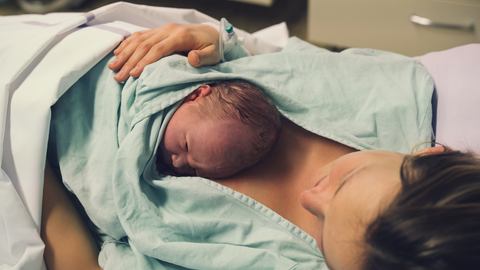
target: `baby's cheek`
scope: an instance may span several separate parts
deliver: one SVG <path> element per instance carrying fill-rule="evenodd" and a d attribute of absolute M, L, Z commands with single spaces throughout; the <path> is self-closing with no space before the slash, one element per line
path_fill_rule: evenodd
<path fill-rule="evenodd" d="M 171 165 L 172 163 L 172 157 L 171 153 L 165 150 L 162 150 L 159 148 L 160 151 L 158 153 L 157 158 L 161 160 L 164 163 L 168 165 Z"/>

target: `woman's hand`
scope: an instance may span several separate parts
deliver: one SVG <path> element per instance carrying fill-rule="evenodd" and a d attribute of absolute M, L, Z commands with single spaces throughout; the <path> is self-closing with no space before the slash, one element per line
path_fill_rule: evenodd
<path fill-rule="evenodd" d="M 195 24 L 188 24 L 184 25 L 180 24 L 171 23 L 164 26 L 150 30 L 141 31 L 135 33 L 122 42 L 114 52 L 118 57 L 107 66 L 112 70 L 117 70 L 122 69 L 114 76 L 115 80 L 119 82 L 127 80 L 129 76 L 135 77 L 139 77 L 145 67 L 146 66 L 164 57 L 176 52 L 188 52 L 188 60 L 190 64 L 195 67 L 199 67 L 205 65 L 213 65 L 221 61 L 218 49 L 219 34 L 217 30 L 209 25 Z"/>

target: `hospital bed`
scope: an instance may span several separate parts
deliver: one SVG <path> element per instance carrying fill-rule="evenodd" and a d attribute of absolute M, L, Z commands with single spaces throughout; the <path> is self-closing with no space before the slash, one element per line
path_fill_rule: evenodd
<path fill-rule="evenodd" d="M 2 142 L 2 170 L 0 174 L 0 269 L 46 269 L 43 260 L 43 243 L 39 236 L 43 178 L 50 119 L 50 108 L 66 90 L 114 48 L 121 41 L 135 31 L 161 26 L 171 22 L 180 23 L 218 23 L 215 19 L 194 10 L 189 10 L 144 6 L 119 2 L 85 13 L 63 13 L 43 15 L 31 15 L 0 17 L 0 86 L 4 94 L 0 95 L 0 133 Z M 468 150 L 480 153 L 480 127 L 478 118 L 480 111 L 478 104 L 480 100 L 480 44 L 472 44 L 441 52 L 434 52 L 417 57 L 432 76 L 436 89 L 432 101 L 434 112 L 433 131 L 437 141 L 455 149 Z M 245 47 L 254 55 L 280 51 L 287 42 L 288 34 L 285 24 L 279 24 L 251 34 L 236 28 L 236 33 L 245 39 Z"/>

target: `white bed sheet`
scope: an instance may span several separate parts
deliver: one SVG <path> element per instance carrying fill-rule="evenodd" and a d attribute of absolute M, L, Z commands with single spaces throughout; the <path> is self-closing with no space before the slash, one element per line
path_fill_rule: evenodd
<path fill-rule="evenodd" d="M 186 23 L 219 22 L 213 18 L 194 10 L 143 6 L 119 2 L 85 13 L 62 13 L 43 15 L 25 15 L 0 17 L 0 91 L 0 129 L 2 170 L 0 172 L 0 197 L 3 201 L 0 205 L 0 269 L 46 269 L 43 260 L 43 243 L 39 237 L 44 170 L 50 118 L 50 108 L 63 93 L 90 68 L 107 54 L 125 37 L 136 31 L 161 26 L 171 22 Z M 283 23 L 268 28 L 258 33 L 250 34 L 235 28 L 236 33 L 245 39 L 245 46 L 255 54 L 279 51 L 288 39 L 288 30 Z"/>

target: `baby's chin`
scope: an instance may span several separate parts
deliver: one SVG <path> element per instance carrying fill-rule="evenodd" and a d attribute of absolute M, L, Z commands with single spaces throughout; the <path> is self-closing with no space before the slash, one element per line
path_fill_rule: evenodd
<path fill-rule="evenodd" d="M 195 173 L 183 172 L 180 170 L 176 168 L 171 165 L 167 165 L 168 170 L 172 173 L 167 175 L 169 175 L 181 177 L 184 176 L 198 176 Z"/>
<path fill-rule="evenodd" d="M 198 176 L 211 179 L 220 179 L 229 177 L 234 175 L 238 173 L 244 169 L 245 168 L 233 168 L 229 169 L 226 169 L 222 171 L 208 172 L 198 172 L 197 170 Z"/>
<path fill-rule="evenodd" d="M 173 176 L 182 177 L 196 177 L 194 176 L 210 179 L 220 179 L 229 177 L 237 173 L 236 171 L 234 172 L 228 172 L 220 174 L 216 173 L 200 173 L 196 174 L 186 173 L 182 173 L 171 169 L 167 167 L 167 168 L 162 171 L 159 171 L 160 174 Z"/>
<path fill-rule="evenodd" d="M 160 174 L 181 177 L 189 177 L 196 176 L 211 179 L 220 179 L 229 177 L 234 175 L 238 173 L 244 169 L 242 168 L 233 168 L 221 170 L 211 171 L 197 171 L 195 175 L 195 173 L 183 172 L 171 165 L 161 162 L 161 164 L 157 164 L 157 169 Z"/>

